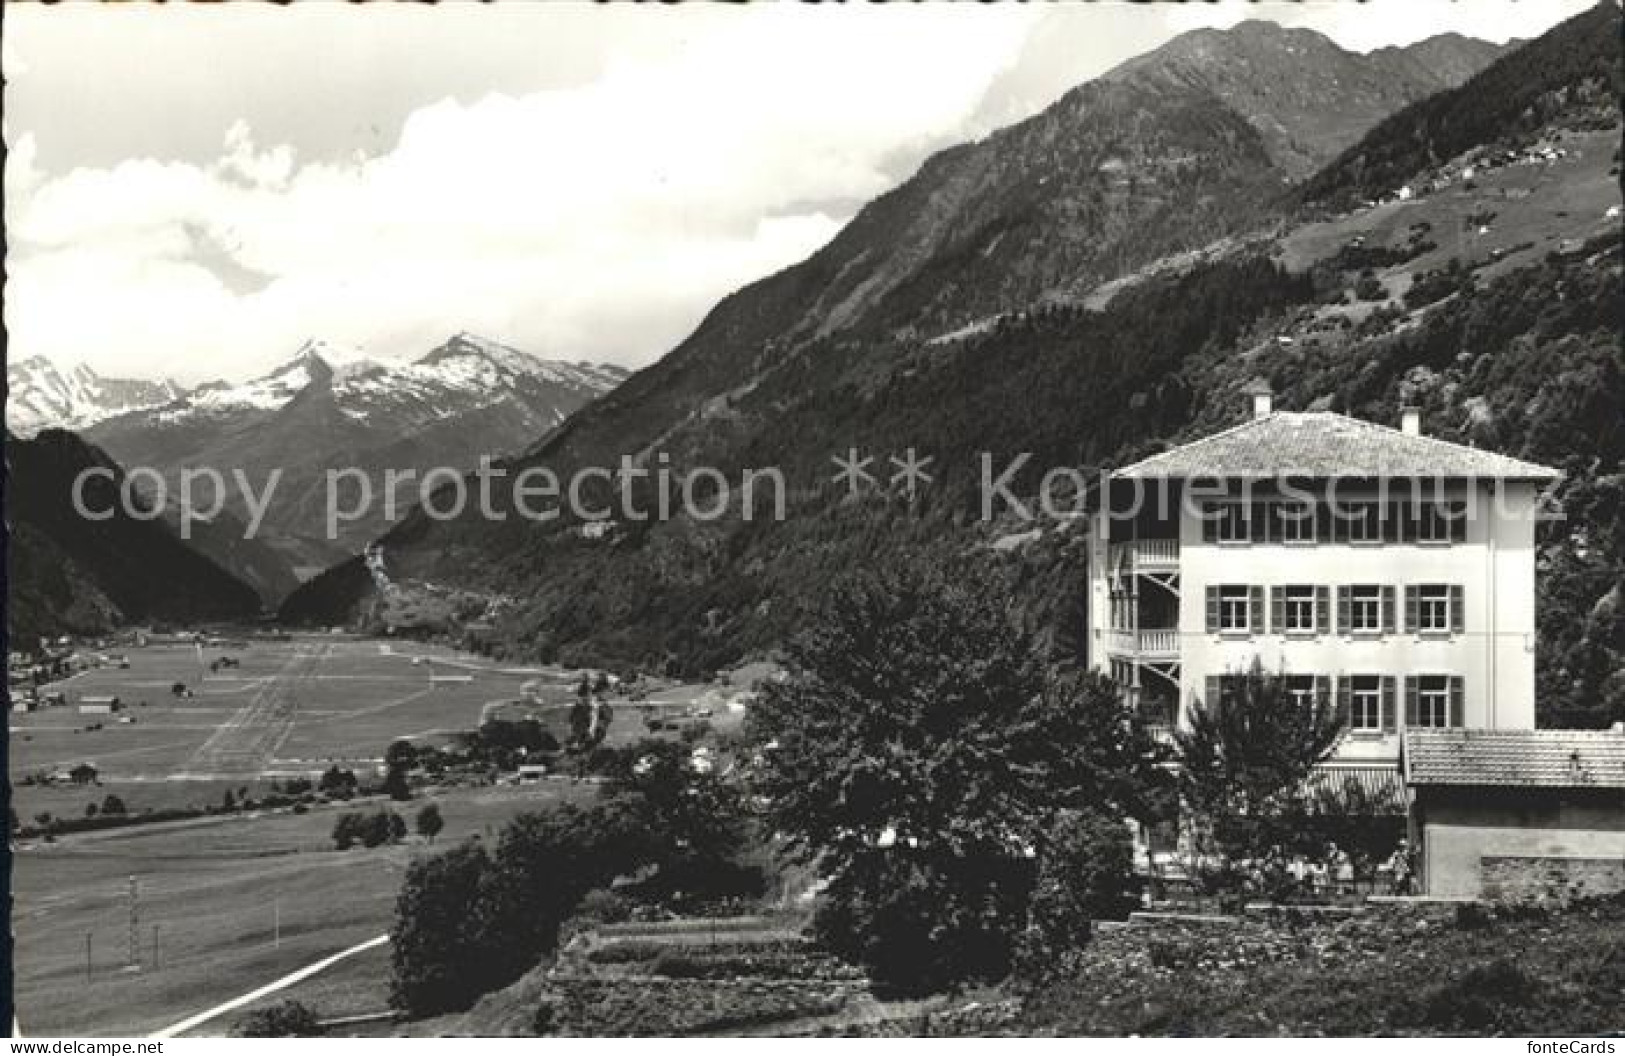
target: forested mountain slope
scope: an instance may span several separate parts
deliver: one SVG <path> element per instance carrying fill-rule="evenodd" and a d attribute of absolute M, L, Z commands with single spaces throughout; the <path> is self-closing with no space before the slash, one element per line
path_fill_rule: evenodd
<path fill-rule="evenodd" d="M 980 459 L 1031 458 L 1011 489 L 1030 496 L 1046 468 L 1113 465 L 1240 420 L 1246 383 L 1272 380 L 1286 409 L 1327 408 L 1391 423 L 1403 401 L 1422 404 L 1430 432 L 1565 467 L 1567 521 L 1544 529 L 1541 588 L 1543 719 L 1596 722 L 1625 709 L 1620 677 L 1620 295 L 1617 165 L 1618 117 L 1565 82 L 1538 96 L 1549 119 L 1528 130 L 1516 153 L 1468 179 L 1457 169 L 1408 199 L 1338 212 L 1279 193 L 1284 173 L 1254 123 L 1210 92 L 1131 72 L 1078 90 L 1028 126 L 1008 130 L 994 159 L 978 143 L 933 159 L 912 182 L 873 204 L 820 255 L 723 301 L 688 343 L 567 424 L 514 467 L 614 466 L 622 453 L 715 467 L 736 482 L 744 468 L 778 466 L 790 483 L 788 518 L 682 518 L 661 525 L 622 517 L 588 532 L 575 523 L 410 520 L 382 539 L 374 576 L 358 562 L 332 570 L 291 598 L 285 616 L 457 633 L 458 623 L 421 603 L 434 591 L 494 623 L 495 648 L 514 654 L 707 670 L 780 642 L 835 574 L 896 558 L 1001 564 L 1034 619 L 1070 634 L 1085 573 L 1075 521 L 981 516 Z M 929 454 L 932 481 L 915 495 L 885 486 L 851 499 L 830 460 L 856 446 L 887 475 L 887 454 Z M 974 217 L 1033 217 L 982 243 Z M 1115 135 L 1143 150 L 1121 168 L 1100 166 Z M 1476 104 L 1509 119 L 1532 104 L 1521 94 Z M 1410 135 L 1414 125 L 1388 123 L 1373 144 Z M 1052 147 L 1065 162 L 1051 173 L 1038 163 Z M 1111 297 L 1081 296 L 1114 279 Z M 996 165 L 997 183 L 970 178 Z"/>
<path fill-rule="evenodd" d="M 6 510 L 10 535 L 7 548 L 7 616 L 9 637 L 21 647 L 32 646 L 40 635 L 103 632 L 129 621 L 191 622 L 197 620 L 255 617 L 261 606 L 254 590 L 193 549 L 167 525 L 121 505 L 118 494 L 124 478 L 116 463 L 72 433 L 47 429 L 28 441 L 7 436 Z M 86 470 L 104 471 L 87 478 L 83 490 L 85 509 L 106 519 L 87 518 L 74 508 L 73 491 L 76 479 Z"/>

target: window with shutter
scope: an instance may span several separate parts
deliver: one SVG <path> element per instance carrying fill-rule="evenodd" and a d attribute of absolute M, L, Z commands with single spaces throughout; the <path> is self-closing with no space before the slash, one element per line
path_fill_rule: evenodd
<path fill-rule="evenodd" d="M 1206 609 L 1206 628 L 1209 633 L 1216 633 L 1220 630 L 1219 617 L 1219 588 L 1215 586 L 1208 586 L 1205 591 Z"/>
<path fill-rule="evenodd" d="M 1372 675 L 1345 675 L 1339 680 L 1340 704 L 1349 730 L 1374 733 L 1382 729 L 1381 677 Z"/>
<path fill-rule="evenodd" d="M 1278 634 L 1284 633 L 1287 629 L 1285 606 L 1285 588 L 1278 586 L 1270 587 L 1271 605 L 1271 614 L 1270 627 L 1271 631 Z"/>
<path fill-rule="evenodd" d="M 1217 588 L 1217 605 L 1216 628 L 1218 632 L 1229 634 L 1252 634 L 1254 620 L 1263 620 L 1261 598 L 1255 606 L 1253 599 L 1253 589 L 1245 585 L 1222 585 Z"/>
<path fill-rule="evenodd" d="M 1315 609 L 1317 593 L 1313 586 L 1288 586 L 1275 588 L 1276 596 L 1274 628 L 1278 633 L 1287 633 L 1301 636 L 1313 634 L 1316 630 L 1317 622 Z"/>
<path fill-rule="evenodd" d="M 1202 523 L 1202 538 L 1204 542 L 1216 542 L 1218 538 L 1218 508 L 1212 505 L 1208 505 L 1203 508 Z"/>
<path fill-rule="evenodd" d="M 1347 586 L 1338 586 L 1337 591 L 1338 610 L 1337 619 L 1337 630 L 1339 634 L 1345 635 L 1350 633 L 1351 605 L 1351 588 Z"/>
<path fill-rule="evenodd" d="M 1337 686 L 1338 716 L 1345 726 L 1353 728 L 1352 706 L 1352 697 L 1353 681 L 1350 676 L 1344 674 L 1339 677 Z"/>
<path fill-rule="evenodd" d="M 1450 627 L 1453 634 L 1461 635 L 1464 630 L 1464 588 L 1460 585 L 1452 585 L 1449 591 L 1450 619 Z"/>
<path fill-rule="evenodd" d="M 1417 676 L 1405 676 L 1405 724 L 1407 728 L 1416 726 L 1418 722 L 1419 688 Z"/>
<path fill-rule="evenodd" d="M 1445 584 L 1425 584 L 1413 588 L 1417 596 L 1418 615 L 1415 629 L 1421 633 L 1431 635 L 1442 635 L 1451 633 L 1453 622 L 1451 611 L 1451 602 L 1455 589 Z"/>
<path fill-rule="evenodd" d="M 1404 617 L 1404 633 L 1416 633 L 1418 625 L 1419 587 L 1411 585 L 1405 586 L 1404 603 L 1405 608 Z"/>
<path fill-rule="evenodd" d="M 1452 676 L 1438 675 L 1411 676 L 1408 682 L 1414 687 L 1415 705 L 1407 714 L 1407 725 L 1419 728 L 1440 728 L 1452 726 L 1455 707 L 1455 680 Z"/>
<path fill-rule="evenodd" d="M 1207 676 L 1205 680 L 1205 688 L 1206 698 L 1204 702 L 1210 710 L 1220 702 L 1221 690 L 1221 681 L 1220 676 Z"/>
<path fill-rule="evenodd" d="M 1381 680 L 1381 703 L 1382 729 L 1390 733 L 1396 729 L 1395 698 L 1396 679 L 1392 676 L 1383 676 Z"/>
<path fill-rule="evenodd" d="M 1449 725 L 1453 728 L 1462 728 L 1464 724 L 1464 679 L 1460 676 L 1452 676 L 1449 681 Z"/>
<path fill-rule="evenodd" d="M 1330 618 L 1329 595 L 1329 589 L 1325 586 L 1316 586 L 1315 591 L 1315 617 L 1317 634 L 1326 635 L 1329 631 Z"/>
<path fill-rule="evenodd" d="M 1329 677 L 1324 675 L 1316 675 L 1314 683 L 1315 700 L 1318 712 L 1323 715 L 1329 707 L 1330 702 L 1331 686 Z"/>
<path fill-rule="evenodd" d="M 1382 614 L 1382 624 L 1384 633 L 1391 634 L 1395 632 L 1395 592 L 1393 586 L 1383 586 L 1381 598 Z"/>
<path fill-rule="evenodd" d="M 1462 543 L 1466 541 L 1467 519 L 1467 504 L 1462 502 L 1449 503 L 1447 508 L 1450 519 L 1450 540 L 1455 543 Z"/>
<path fill-rule="evenodd" d="M 1262 586 L 1255 586 L 1250 589 L 1249 600 L 1252 634 L 1259 635 L 1265 633 L 1264 626 L 1265 622 L 1264 593 Z"/>
<path fill-rule="evenodd" d="M 1349 629 L 1353 634 L 1374 635 L 1381 632 L 1381 588 L 1376 585 L 1355 585 L 1350 587 L 1350 614 Z"/>

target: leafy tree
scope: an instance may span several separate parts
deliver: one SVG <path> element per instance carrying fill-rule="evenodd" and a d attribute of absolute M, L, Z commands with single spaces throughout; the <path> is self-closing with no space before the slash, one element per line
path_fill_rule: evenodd
<path fill-rule="evenodd" d="M 584 677 L 582 682 L 578 687 L 576 699 L 569 714 L 570 738 L 572 746 L 579 749 L 588 745 L 592 731 L 594 711 L 590 688 Z"/>
<path fill-rule="evenodd" d="M 417 751 L 410 741 L 403 739 L 397 739 L 390 744 L 386 750 L 384 760 L 386 767 L 408 770 L 416 764 Z"/>
<path fill-rule="evenodd" d="M 351 812 L 344 812 L 335 821 L 331 835 L 336 849 L 342 851 L 350 849 L 359 839 L 358 823 L 361 819 L 361 815 Z"/>
<path fill-rule="evenodd" d="M 439 806 L 433 802 L 423 806 L 416 815 L 415 824 L 416 831 L 429 842 L 433 843 L 436 837 L 445 825 Z"/>
<path fill-rule="evenodd" d="M 1091 937 L 1093 921 L 1100 919 L 1122 920 L 1137 903 L 1138 881 L 1133 868 L 1132 839 L 1122 819 L 1094 809 L 1063 811 L 1058 815 L 1041 852 L 1038 878 L 1032 898 L 1028 930 L 1022 943 L 1022 974 L 1043 977 L 1064 961 L 1065 955 L 1083 947 Z"/>
<path fill-rule="evenodd" d="M 735 781 L 718 773 L 707 748 L 689 740 L 645 738 L 622 748 L 603 751 L 600 767 L 608 779 L 603 794 L 647 836 L 646 853 L 661 865 L 658 887 L 664 893 L 680 890 L 692 892 L 736 879 L 727 864 L 745 841 L 746 806 L 743 791 Z"/>
<path fill-rule="evenodd" d="M 391 766 L 387 768 L 382 790 L 393 800 L 404 802 L 413 798 L 406 770 L 395 766 Z"/>
<path fill-rule="evenodd" d="M 239 1020 L 235 1032 L 238 1037 L 257 1038 L 314 1037 L 320 1033 L 317 1015 L 310 1007 L 296 1000 L 288 999 L 277 1004 L 250 1012 Z"/>
<path fill-rule="evenodd" d="M 825 943 L 866 964 L 881 984 L 928 988 L 970 977 L 1000 976 L 1008 967 L 1011 944 L 1024 925 L 1035 854 L 1059 809 L 1094 803 L 1123 811 L 1152 801 L 1159 781 L 1156 748 L 1105 681 L 1076 672 L 1048 673 L 1035 637 L 1012 620 L 1008 598 L 994 585 L 974 578 L 949 584 L 937 571 L 908 568 L 850 578 L 835 587 L 823 612 L 787 650 L 788 679 L 768 684 L 747 721 L 761 758 L 755 780 L 773 830 L 786 836 L 791 852 L 816 863 L 831 881 L 816 925 Z"/>
<path fill-rule="evenodd" d="M 512 982 L 557 947 L 560 928 L 586 893 L 647 862 L 647 841 L 633 814 L 607 802 L 587 809 L 568 804 L 518 816 L 504 828 L 493 854 L 474 842 L 412 864 L 397 903 L 393 956 L 392 1005 L 419 1017 L 467 1008 L 479 995 Z"/>
<path fill-rule="evenodd" d="M 318 789 L 334 798 L 349 799 L 354 795 L 358 785 L 356 775 L 351 771 L 334 765 L 324 772 L 318 782 Z"/>
<path fill-rule="evenodd" d="M 482 994 L 508 981 L 489 972 L 489 948 L 498 937 L 488 921 L 485 893 L 491 866 L 488 854 L 479 843 L 471 841 L 449 851 L 411 862 L 396 904 L 395 924 L 391 933 L 390 1006 L 422 1018 L 466 1009 Z"/>
<path fill-rule="evenodd" d="M 1224 678 L 1217 699 L 1196 701 L 1187 724 L 1176 732 L 1182 797 L 1198 823 L 1200 843 L 1229 857 L 1260 856 L 1281 837 L 1279 819 L 1302 806 L 1309 777 L 1315 766 L 1330 755 L 1344 732 L 1344 721 L 1330 701 L 1316 696 L 1303 703 L 1290 690 L 1284 677 L 1266 672 L 1257 660 L 1245 674 Z"/>
<path fill-rule="evenodd" d="M 127 813 L 126 804 L 116 795 L 110 794 L 105 797 L 101 806 L 101 813 L 105 815 L 116 815 L 121 816 Z"/>

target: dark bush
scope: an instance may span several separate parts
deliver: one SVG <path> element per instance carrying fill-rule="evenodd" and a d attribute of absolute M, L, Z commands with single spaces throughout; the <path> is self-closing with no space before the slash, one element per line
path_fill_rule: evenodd
<path fill-rule="evenodd" d="M 313 1037 L 320 1033 L 316 1014 L 311 1008 L 296 1000 L 289 999 L 275 1005 L 253 1011 L 238 1020 L 235 1033 L 241 1037 L 258 1038 Z"/>

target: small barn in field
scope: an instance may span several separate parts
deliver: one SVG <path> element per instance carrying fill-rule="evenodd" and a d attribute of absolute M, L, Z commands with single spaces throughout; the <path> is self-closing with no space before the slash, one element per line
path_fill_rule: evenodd
<path fill-rule="evenodd" d="M 121 699 L 116 696 L 82 696 L 79 701 L 78 709 L 80 714 L 114 714 L 121 710 L 123 705 Z"/>
<path fill-rule="evenodd" d="M 1625 726 L 1604 731 L 1534 730 L 1414 729 L 1404 733 L 1402 772 L 1412 795 L 1410 827 L 1420 845 L 1422 890 L 1430 896 L 1502 899 L 1561 898 L 1625 891 Z"/>

